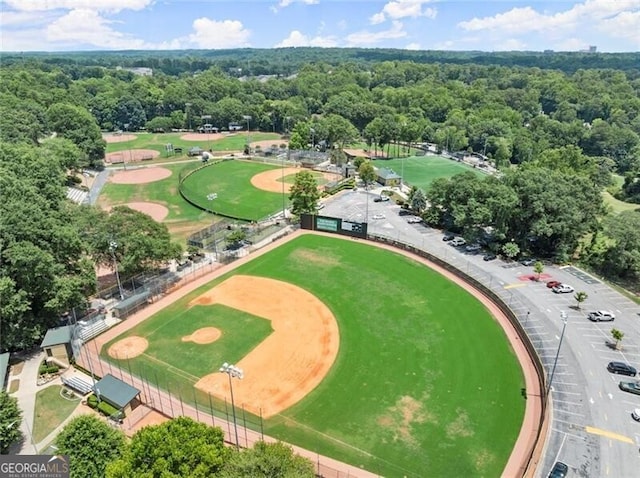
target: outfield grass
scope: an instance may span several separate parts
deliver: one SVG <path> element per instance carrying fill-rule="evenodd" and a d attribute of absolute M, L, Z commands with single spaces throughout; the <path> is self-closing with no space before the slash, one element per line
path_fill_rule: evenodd
<path fill-rule="evenodd" d="M 471 167 L 460 162 L 438 156 L 414 156 L 402 159 L 380 160 L 374 160 L 373 165 L 378 168 L 384 168 L 391 169 L 399 175 L 404 175 L 404 181 L 408 184 L 424 190 L 428 190 L 432 182 L 436 179 L 444 177 L 447 178 L 460 173 L 471 171 L 479 175 L 484 174 L 479 171 Z"/>
<path fill-rule="evenodd" d="M 170 142 L 174 147 L 182 147 L 185 156 L 189 148 L 198 146 L 206 150 L 212 149 L 214 152 L 227 151 L 242 151 L 247 140 L 247 133 L 241 133 L 230 135 L 221 139 L 208 141 L 204 138 L 197 141 L 188 141 L 180 139 L 186 133 L 166 133 L 162 134 L 150 133 L 136 133 L 136 139 L 129 141 L 114 143 L 107 143 L 106 153 L 122 151 L 133 149 L 152 149 L 160 152 L 162 157 L 168 157 L 165 147 Z M 281 136 L 275 133 L 250 132 L 249 138 L 251 142 L 269 140 L 273 139 L 274 144 L 281 144 Z"/>
<path fill-rule="evenodd" d="M 152 360 L 142 364 L 142 358 L 131 359 L 130 365 L 152 381 L 160 375 L 160 385 L 171 382 L 171 389 L 189 397 L 195 393 L 186 374 L 196 375 L 217 370 L 220 361 L 238 361 L 242 354 L 217 342 L 206 347 L 210 370 L 190 363 L 182 347 L 169 342 L 154 344 L 158 337 L 179 336 L 178 328 L 197 320 L 199 326 L 214 324 L 226 334 L 238 321 L 229 310 L 202 307 L 186 308 L 188 302 L 232 274 L 242 274 L 268 277 L 293 283 L 315 294 L 334 312 L 340 329 L 340 350 L 335 363 L 325 380 L 301 402 L 266 422 L 264 433 L 386 476 L 499 476 L 507 462 L 521 426 L 525 405 L 521 392 L 524 382 L 523 374 L 501 328 L 475 298 L 442 276 L 414 261 L 387 250 L 382 250 L 360 242 L 307 234 L 245 264 L 169 306 L 125 335 L 150 335 L 154 354 L 175 367 L 184 366 L 183 372 Z M 245 327 L 253 342 L 259 337 L 251 327 Z"/>
<path fill-rule="evenodd" d="M 182 191 L 194 204 L 220 214 L 251 221 L 258 220 L 282 210 L 283 198 L 281 193 L 268 192 L 255 188 L 250 181 L 251 177 L 262 172 L 279 168 L 272 165 L 248 161 L 240 161 L 234 160 L 219 163 L 203 168 L 187 177 L 182 184 Z M 210 202 L 206 197 L 212 193 L 217 194 L 217 198 Z M 285 199 L 288 203 L 288 194 Z"/>

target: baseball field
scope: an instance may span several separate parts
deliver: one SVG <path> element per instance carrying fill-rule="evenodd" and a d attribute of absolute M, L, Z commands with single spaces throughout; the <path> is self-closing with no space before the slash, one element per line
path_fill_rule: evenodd
<path fill-rule="evenodd" d="M 265 419 L 265 433 L 385 476 L 500 476 L 521 428 L 525 405 L 521 392 L 524 382 L 522 371 L 501 327 L 482 304 L 469 293 L 426 266 L 401 254 L 356 241 L 307 233 L 245 263 L 196 290 L 109 342 L 101 351 L 104 357 L 183 397 L 212 397 L 219 402 L 228 398 L 227 375 L 216 372 L 223 362 L 235 363 L 244 370 L 245 378 L 233 384 L 236 401 L 251 414 L 261 414 Z"/>

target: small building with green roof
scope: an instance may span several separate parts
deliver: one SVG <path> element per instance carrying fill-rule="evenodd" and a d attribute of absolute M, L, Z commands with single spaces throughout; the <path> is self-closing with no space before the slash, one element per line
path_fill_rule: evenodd
<path fill-rule="evenodd" d="M 141 392 L 136 388 L 108 373 L 94 385 L 93 390 L 98 398 L 108 403 L 122 412 L 124 416 L 128 415 L 139 403 L 138 397 Z"/>
<path fill-rule="evenodd" d="M 69 361 L 73 354 L 71 345 L 72 337 L 72 326 L 70 325 L 48 329 L 40 346 L 47 356 L 47 361 L 53 361 L 65 367 L 69 366 Z"/>

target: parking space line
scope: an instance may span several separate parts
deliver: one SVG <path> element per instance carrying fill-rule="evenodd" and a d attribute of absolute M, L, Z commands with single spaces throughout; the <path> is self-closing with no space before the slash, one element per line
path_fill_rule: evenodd
<path fill-rule="evenodd" d="M 559 403 L 571 405 L 575 405 L 579 406 L 582 404 L 579 402 L 574 402 L 565 400 L 561 400 L 557 399 L 554 398 L 554 403 Z M 557 392 L 560 393 L 566 393 L 564 392 Z"/>
<path fill-rule="evenodd" d="M 573 383 L 561 382 L 555 381 L 556 386 L 557 385 L 570 386 L 575 386 L 579 385 L 577 383 Z M 564 391 L 564 389 L 561 393 L 571 395 L 582 395 L 582 392 L 572 392 Z"/>
<path fill-rule="evenodd" d="M 554 414 L 558 413 L 562 413 L 574 416 L 585 417 L 585 415 L 580 413 L 568 411 L 569 410 L 564 410 L 554 409 Z"/>

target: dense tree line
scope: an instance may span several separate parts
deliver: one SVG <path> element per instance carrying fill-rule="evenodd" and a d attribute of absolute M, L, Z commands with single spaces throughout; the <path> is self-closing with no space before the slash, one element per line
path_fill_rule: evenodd
<path fill-rule="evenodd" d="M 62 137 L 42 140 L 39 147 L 29 143 L 0 143 L 0 351 L 27 349 L 37 344 L 48 328 L 59 325 L 59 319 L 65 312 L 86 306 L 87 299 L 96 289 L 96 265 L 112 265 L 115 258 L 123 275 L 130 275 L 157 267 L 165 261 L 180 255 L 181 247 L 171 242 L 166 226 L 157 223 L 146 215 L 125 207 L 115 208 L 108 213 L 95 208 L 73 204 L 66 199 L 66 186 L 70 173 L 78 168 L 85 156 L 72 141 Z M 109 249 L 114 240 L 118 246 L 114 252 Z"/>
<path fill-rule="evenodd" d="M 224 478 L 245 477 L 259 478 L 314 477 L 314 468 L 312 462 L 293 453 L 292 448 L 280 442 L 272 443 L 258 442 L 251 448 L 240 450 L 225 446 L 223 431 L 218 427 L 211 427 L 184 417 L 175 418 L 159 425 L 147 426 L 136 432 L 129 441 L 120 430 L 113 428 L 93 415 L 81 415 L 68 423 L 55 440 L 60 454 L 70 455 L 70 477 L 77 478 L 104 476 L 111 478 L 122 478 L 159 476 L 192 478 L 220 477 Z"/>

